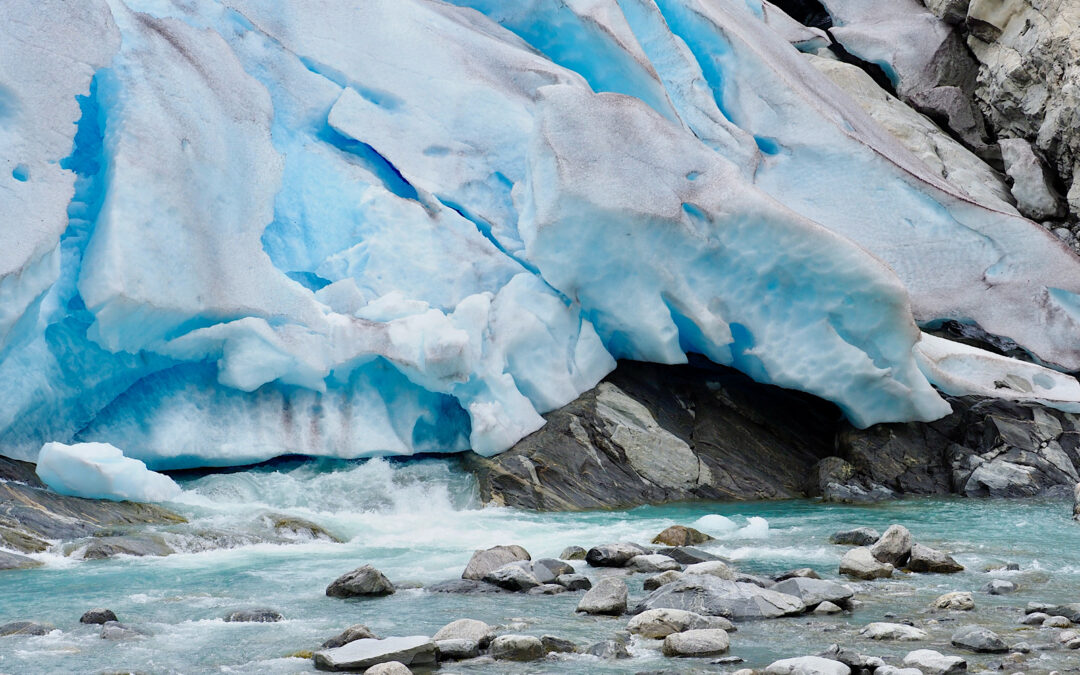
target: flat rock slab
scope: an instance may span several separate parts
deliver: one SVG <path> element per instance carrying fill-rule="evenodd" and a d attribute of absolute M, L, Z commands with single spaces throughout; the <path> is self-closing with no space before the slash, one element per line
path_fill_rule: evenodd
<path fill-rule="evenodd" d="M 418 636 L 393 637 L 382 639 L 360 639 L 340 647 L 316 652 L 314 658 L 316 669 L 328 671 L 361 671 L 378 664 L 396 661 L 408 666 L 432 665 L 436 663 L 437 655 L 437 644 L 426 636 Z"/>
<path fill-rule="evenodd" d="M 795 577 L 780 582 L 773 586 L 771 590 L 797 597 L 805 603 L 807 607 L 812 607 L 824 602 L 831 602 L 838 605 L 843 605 L 855 595 L 852 590 L 840 584 L 825 580 L 802 577 Z"/>

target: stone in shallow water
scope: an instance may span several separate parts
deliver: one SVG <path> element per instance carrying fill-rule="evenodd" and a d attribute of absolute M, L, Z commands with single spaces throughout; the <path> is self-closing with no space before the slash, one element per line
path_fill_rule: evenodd
<path fill-rule="evenodd" d="M 44 564 L 35 559 L 6 551 L 0 550 L 0 570 L 27 569 L 38 567 Z"/>
<path fill-rule="evenodd" d="M 395 592 L 394 586 L 381 572 L 370 565 L 365 565 L 345 574 L 336 579 L 327 587 L 325 592 L 327 596 L 341 598 L 390 595 Z"/>
<path fill-rule="evenodd" d="M 502 566 L 490 572 L 484 576 L 483 581 L 494 584 L 511 591 L 524 592 L 543 584 L 532 572 L 529 561 L 517 561 Z"/>
<path fill-rule="evenodd" d="M 702 657 L 719 655 L 727 651 L 730 645 L 730 640 L 726 631 L 719 629 L 693 629 L 668 635 L 664 638 L 662 653 L 669 657 Z"/>
<path fill-rule="evenodd" d="M 892 577 L 893 568 L 892 564 L 879 562 L 872 554 L 868 547 L 857 547 L 849 551 L 843 556 L 839 568 L 839 573 L 864 580 L 869 580 Z"/>
<path fill-rule="evenodd" d="M 576 611 L 591 614 L 619 615 L 625 613 L 627 605 L 628 591 L 626 584 L 623 580 L 608 577 L 601 580 L 590 589 L 582 598 L 577 607 Z"/>
<path fill-rule="evenodd" d="M 119 641 L 140 639 L 147 634 L 143 631 L 116 621 L 108 621 L 103 624 L 100 633 L 100 639 Z"/>
<path fill-rule="evenodd" d="M 115 613 L 108 609 L 102 608 L 97 608 L 86 611 L 80 618 L 80 623 L 87 624 L 103 624 L 110 621 L 118 621 Z"/>
<path fill-rule="evenodd" d="M 714 539 L 713 537 L 697 530 L 693 528 L 680 525 L 673 525 L 664 530 L 653 538 L 652 543 L 662 545 L 674 547 L 685 546 L 690 546 L 706 542 Z"/>
<path fill-rule="evenodd" d="M 859 631 L 860 635 L 868 639 L 890 641 L 916 641 L 926 639 L 928 634 L 921 629 L 903 624 L 884 622 L 875 622 L 865 626 Z"/>
<path fill-rule="evenodd" d="M 418 666 L 433 665 L 436 661 L 437 648 L 434 641 L 427 637 L 418 636 L 394 637 L 382 639 L 360 639 L 340 647 L 316 652 L 313 658 L 317 669 L 331 671 L 361 671 L 378 664 L 396 661 L 408 666 Z"/>
<path fill-rule="evenodd" d="M 943 573 L 953 573 L 963 571 L 964 567 L 958 563 L 949 555 L 941 551 L 917 543 L 912 546 L 909 559 L 906 566 L 909 571 L 916 572 Z"/>
<path fill-rule="evenodd" d="M 592 587 L 592 583 L 586 576 L 578 574 L 562 574 L 557 577 L 555 582 L 560 585 L 571 591 L 588 590 Z"/>
<path fill-rule="evenodd" d="M 972 625 L 960 627 L 950 638 L 951 645 L 979 653 L 1003 653 L 1009 651 L 1008 645 L 995 633 L 984 627 Z"/>
<path fill-rule="evenodd" d="M 461 660 L 478 657 L 480 653 L 480 647 L 478 642 L 474 640 L 459 638 L 454 639 L 435 640 L 438 654 L 439 661 Z"/>
<path fill-rule="evenodd" d="M 363 675 L 412 675 L 412 671 L 402 663 L 397 661 L 383 663 L 374 665 L 364 671 Z"/>
<path fill-rule="evenodd" d="M 283 615 L 275 610 L 264 608 L 240 610 L 229 613 L 224 617 L 224 621 L 229 622 L 244 622 L 267 623 L 278 622 L 284 619 Z"/>
<path fill-rule="evenodd" d="M 586 561 L 590 566 L 599 567 L 624 567 L 636 556 L 650 554 L 650 551 L 636 544 L 624 542 L 593 547 L 586 553 Z"/>
<path fill-rule="evenodd" d="M 1018 590 L 1018 588 L 1016 584 L 1010 581 L 998 579 L 993 579 L 985 585 L 984 585 L 982 590 L 991 595 L 1003 595 L 1012 593 Z"/>
<path fill-rule="evenodd" d="M 340 647 L 359 639 L 378 639 L 376 635 L 365 625 L 361 624 L 355 624 L 339 634 L 326 640 L 320 647 L 327 649 Z"/>
<path fill-rule="evenodd" d="M 1045 620 L 1049 618 L 1048 614 L 1041 612 L 1034 612 L 1026 615 L 1020 620 L 1020 623 L 1026 625 L 1042 625 Z"/>
<path fill-rule="evenodd" d="M 647 555 L 639 555 L 632 558 L 626 566 L 627 567 L 639 572 L 660 572 L 674 570 L 680 570 L 682 567 L 676 560 L 661 554 L 649 554 Z"/>
<path fill-rule="evenodd" d="M 745 619 L 774 618 L 802 613 L 806 608 L 805 603 L 793 596 L 762 588 L 752 584 L 730 581 L 707 575 L 684 575 L 683 577 L 654 591 L 636 607 L 635 612 L 663 608 L 680 609 L 705 615 L 720 616 L 736 620 Z"/>
<path fill-rule="evenodd" d="M 813 611 L 814 614 L 823 615 L 831 615 L 843 612 L 843 608 L 829 601 L 826 601 L 819 604 Z"/>
<path fill-rule="evenodd" d="M 578 650 L 577 646 L 573 641 L 549 635 L 543 635 L 540 639 L 546 653 L 576 653 Z"/>
<path fill-rule="evenodd" d="M 489 573 L 508 563 L 520 560 L 531 560 L 531 556 L 523 547 L 515 545 L 498 546 L 483 550 L 475 551 L 462 574 L 462 579 L 473 580 L 481 580 Z"/>
<path fill-rule="evenodd" d="M 802 600 L 810 608 L 826 601 L 842 605 L 852 598 L 854 594 L 852 590 L 840 584 L 826 580 L 797 577 L 782 581 L 772 586 L 771 590 L 795 596 Z"/>
<path fill-rule="evenodd" d="M 463 579 L 452 579 L 445 581 L 436 583 L 426 587 L 427 592 L 440 593 L 482 594 L 499 593 L 507 593 L 512 592 L 493 584 L 481 580 Z"/>
<path fill-rule="evenodd" d="M 491 657 L 498 660 L 521 661 L 533 661 L 544 657 L 545 651 L 541 640 L 535 636 L 523 635 L 501 635 L 494 639 L 489 648 L 489 653 Z"/>
<path fill-rule="evenodd" d="M 964 611 L 969 611 L 975 609 L 975 604 L 971 592 L 950 592 L 940 596 L 932 603 L 932 607 L 936 609 Z"/>
<path fill-rule="evenodd" d="M 495 628 L 482 621 L 466 618 L 451 622 L 437 631 L 432 639 L 436 641 L 456 639 L 467 639 L 477 641 L 481 648 L 486 648 L 494 636 Z"/>
<path fill-rule="evenodd" d="M 856 529 L 837 532 L 831 535 L 829 539 L 830 543 L 841 545 L 868 546 L 873 544 L 880 539 L 881 534 L 872 528 L 862 527 Z"/>
<path fill-rule="evenodd" d="M 534 587 L 528 590 L 528 594 L 533 595 L 555 595 L 567 592 L 567 588 L 558 584 L 542 584 L 542 585 Z"/>
<path fill-rule="evenodd" d="M 626 640 L 612 639 L 596 643 L 589 646 L 584 652 L 588 654 L 605 660 L 616 659 L 623 659 L 632 658 L 628 650 Z"/>
<path fill-rule="evenodd" d="M 1064 616 L 1049 616 L 1040 624 L 1044 627 L 1053 628 L 1070 628 L 1074 623 Z"/>
<path fill-rule="evenodd" d="M 711 629 L 734 630 L 733 623 L 722 617 L 706 616 L 683 610 L 662 608 L 645 611 L 635 616 L 628 622 L 627 629 L 631 634 L 637 634 L 650 639 L 661 639 L 671 634 L 698 629 Z"/>
<path fill-rule="evenodd" d="M 895 524 L 889 527 L 877 542 L 869 547 L 870 552 L 877 561 L 898 567 L 906 563 L 910 555 L 913 544 L 911 533 L 904 526 Z"/>
<path fill-rule="evenodd" d="M 559 556 L 560 559 L 565 560 L 585 560 L 587 550 L 579 546 L 570 546 L 565 548 Z"/>
<path fill-rule="evenodd" d="M 45 635 L 55 629 L 50 625 L 32 621 L 17 621 L 0 625 L 0 636 L 18 635 L 35 636 Z"/>
<path fill-rule="evenodd" d="M 852 669 L 844 663 L 817 656 L 804 656 L 800 657 L 779 660 L 772 663 L 764 671 L 769 675 L 850 675 Z"/>
<path fill-rule="evenodd" d="M 655 590 L 666 584 L 671 583 L 683 577 L 683 572 L 673 571 L 668 571 L 653 576 L 647 577 L 643 582 L 643 586 L 644 590 L 649 591 Z"/>
<path fill-rule="evenodd" d="M 794 578 L 799 578 L 822 579 L 816 571 L 811 568 L 805 567 L 807 568 L 799 568 L 787 571 L 773 577 L 776 582 L 780 582 Z"/>
<path fill-rule="evenodd" d="M 715 561 L 708 561 L 689 565 L 683 570 L 684 574 L 701 575 L 709 575 L 728 580 L 736 580 L 735 572 L 724 562 L 717 560 Z"/>
<path fill-rule="evenodd" d="M 910 652 L 904 657 L 903 664 L 907 666 L 912 666 L 920 670 L 926 675 L 955 675 L 967 671 L 967 661 L 960 657 L 950 655 L 946 656 L 934 650 L 923 649 Z"/>

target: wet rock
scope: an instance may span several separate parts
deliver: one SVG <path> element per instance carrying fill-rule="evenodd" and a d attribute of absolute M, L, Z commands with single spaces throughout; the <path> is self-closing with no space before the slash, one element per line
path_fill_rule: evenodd
<path fill-rule="evenodd" d="M 1042 612 L 1034 612 L 1024 616 L 1019 623 L 1026 625 L 1042 625 L 1045 620 L 1049 618 L 1049 615 Z"/>
<path fill-rule="evenodd" d="M 967 611 L 973 610 L 976 607 L 971 592 L 950 592 L 940 596 L 932 603 L 932 607 L 936 609 L 946 610 Z"/>
<path fill-rule="evenodd" d="M 363 671 L 375 665 L 396 662 L 406 666 L 433 666 L 436 662 L 437 648 L 435 642 L 425 636 L 390 637 L 383 639 L 362 639 L 351 642 L 341 647 L 317 651 L 314 656 L 315 667 L 320 670 L 333 671 Z"/>
<path fill-rule="evenodd" d="M 489 573 L 509 563 L 521 560 L 531 560 L 529 553 L 522 547 L 515 545 L 508 546 L 497 546 L 484 550 L 475 551 L 462 575 L 462 579 L 471 580 L 481 580 Z"/>
<path fill-rule="evenodd" d="M 1006 173 L 1012 182 L 1011 191 L 1016 200 L 1017 209 L 1026 217 L 1038 221 L 1059 218 L 1065 214 L 1065 206 L 1060 196 L 1053 186 L 1053 179 L 1047 167 L 1027 140 L 1016 138 L 1001 138 L 999 144 Z"/>
<path fill-rule="evenodd" d="M 495 635 L 495 628 L 479 620 L 464 618 L 451 622 L 437 631 L 432 639 L 436 641 L 459 639 L 471 640 L 477 642 L 482 649 L 486 648 Z"/>
<path fill-rule="evenodd" d="M 715 616 L 705 616 L 692 612 L 674 609 L 654 609 L 645 611 L 635 616 L 628 622 L 627 629 L 631 634 L 637 634 L 650 639 L 661 639 L 671 634 L 683 632 L 688 630 L 705 629 L 733 630 L 734 626 L 726 618 Z"/>
<path fill-rule="evenodd" d="M 913 544 L 913 538 L 905 526 L 893 524 L 884 532 L 879 540 L 869 547 L 871 555 L 880 562 L 890 564 L 895 567 L 899 567 L 906 563 L 910 555 Z"/>
<path fill-rule="evenodd" d="M 1057 639 L 1058 643 L 1066 644 L 1076 639 L 1080 638 L 1080 631 L 1072 630 L 1063 630 L 1058 634 Z"/>
<path fill-rule="evenodd" d="M 1001 595 L 1010 594 L 1016 592 L 1018 588 L 1016 584 L 1010 581 L 998 579 L 993 579 L 985 585 L 984 585 L 982 590 L 991 595 Z"/>
<path fill-rule="evenodd" d="M 1053 616 L 1063 616 L 1075 623 L 1080 623 L 1080 603 L 1072 603 L 1060 605 L 1055 605 L 1043 603 L 1029 603 L 1027 607 L 1026 613 L 1030 613 L 1038 611 Z"/>
<path fill-rule="evenodd" d="M 117 616 L 111 610 L 103 608 L 96 608 L 87 611 L 80 617 L 80 623 L 87 624 L 103 624 L 110 621 L 114 622 L 118 621 Z"/>
<path fill-rule="evenodd" d="M 797 568 L 774 576 L 774 581 L 779 582 L 794 578 L 822 579 L 816 571 L 811 568 Z"/>
<path fill-rule="evenodd" d="M 835 643 L 816 656 L 840 662 L 857 671 L 862 670 L 873 670 L 878 667 L 873 657 L 866 657 L 851 649 L 842 647 Z"/>
<path fill-rule="evenodd" d="M 544 649 L 545 653 L 574 653 L 578 652 L 578 647 L 573 641 L 549 635 L 543 635 L 540 639 Z"/>
<path fill-rule="evenodd" d="M 1008 645 L 995 633 L 984 627 L 972 625 L 968 625 L 960 628 L 952 635 L 950 641 L 952 645 L 978 653 L 1003 653 L 1009 651 Z"/>
<path fill-rule="evenodd" d="M 646 578 L 643 582 L 643 586 L 644 590 L 649 591 L 655 590 L 666 584 L 671 583 L 683 577 L 683 572 L 672 571 L 668 571 Z"/>
<path fill-rule="evenodd" d="M 674 570 L 681 570 L 682 566 L 675 560 L 667 556 L 660 554 L 651 554 L 647 555 L 639 555 L 632 558 L 626 566 L 638 572 L 644 572 L 648 573 L 659 572 Z"/>
<path fill-rule="evenodd" d="M 609 577 L 601 580 L 590 589 L 582 598 L 577 607 L 576 611 L 590 614 L 619 615 L 625 613 L 627 606 L 628 590 L 626 584 L 622 580 Z"/>
<path fill-rule="evenodd" d="M 956 675 L 967 671 L 967 663 L 963 658 L 956 656 L 946 656 L 937 651 L 926 649 L 911 651 L 904 657 L 903 664 L 917 668 L 927 675 Z"/>
<path fill-rule="evenodd" d="M 812 578 L 796 577 L 780 582 L 774 585 L 771 590 L 797 597 L 808 607 L 814 607 L 826 601 L 840 605 L 846 604 L 854 595 L 853 591 L 845 586 L 830 581 Z"/>
<path fill-rule="evenodd" d="M 142 557 L 147 556 L 161 557 L 173 554 L 175 550 L 158 534 L 142 534 L 100 537 L 91 539 L 80 555 L 84 560 L 94 560 L 110 558 L 120 555 L 126 555 Z"/>
<path fill-rule="evenodd" d="M 332 534 L 320 525 L 306 519 L 280 514 L 268 514 L 265 518 L 272 529 L 277 533 L 291 539 L 313 540 L 323 540 L 343 543 L 342 539 Z"/>
<path fill-rule="evenodd" d="M 454 639 L 435 640 L 437 654 L 439 661 L 453 661 L 474 658 L 480 655 L 481 650 L 478 642 L 474 640 L 459 638 Z"/>
<path fill-rule="evenodd" d="M 116 621 L 109 621 L 101 625 L 100 638 L 105 640 L 122 641 L 140 639 L 145 637 L 146 633 L 130 626 Z"/>
<path fill-rule="evenodd" d="M 574 574 L 575 570 L 573 566 L 559 559 L 546 558 L 533 561 L 531 568 L 534 575 L 544 583 L 551 583 L 555 581 L 557 577 L 561 575 Z"/>
<path fill-rule="evenodd" d="M 586 562 L 592 567 L 624 567 L 636 556 L 649 554 L 650 551 L 638 545 L 631 543 L 617 543 L 593 547 L 586 553 Z"/>
<path fill-rule="evenodd" d="M 341 576 L 332 582 L 326 589 L 325 594 L 330 597 L 342 598 L 391 595 L 395 592 L 394 586 L 381 572 L 370 565 L 365 565 Z"/>
<path fill-rule="evenodd" d="M 391 661 L 374 665 L 364 671 L 363 675 L 412 675 L 412 670 L 402 663 L 397 661 Z"/>
<path fill-rule="evenodd" d="M 587 550 L 579 546 L 570 546 L 565 548 L 559 556 L 560 559 L 565 560 L 584 560 L 586 556 Z"/>
<path fill-rule="evenodd" d="M 618 638 L 595 643 L 586 648 L 585 653 L 605 660 L 626 659 L 631 657 L 627 647 L 627 641 Z"/>
<path fill-rule="evenodd" d="M 840 662 L 817 656 L 804 656 L 779 660 L 770 664 L 764 671 L 769 675 L 850 675 L 852 668 Z"/>
<path fill-rule="evenodd" d="M 852 530 L 840 531 L 831 535 L 829 539 L 830 543 L 841 545 L 868 546 L 877 542 L 880 538 L 880 533 L 871 528 L 861 527 Z"/>
<path fill-rule="evenodd" d="M 20 635 L 25 636 L 38 636 L 45 635 L 55 629 L 50 625 L 32 621 L 17 621 L 4 624 L 0 624 L 0 636 Z"/>
<path fill-rule="evenodd" d="M 915 627 L 902 624 L 883 622 L 875 622 L 864 626 L 858 634 L 867 639 L 887 641 L 917 641 L 926 639 L 928 635 L 925 631 Z"/>
<path fill-rule="evenodd" d="M 544 657 L 545 651 L 541 640 L 535 636 L 523 635 L 502 635 L 497 637 L 492 641 L 488 651 L 491 657 L 498 660 L 517 661 L 534 661 Z"/>
<path fill-rule="evenodd" d="M 771 588 L 775 582 L 768 578 L 744 573 L 736 573 L 734 580 L 741 583 L 747 583 L 755 585 L 761 588 Z"/>
<path fill-rule="evenodd" d="M 813 610 L 813 613 L 819 615 L 831 615 L 843 612 L 843 608 L 829 601 L 824 601 L 816 606 Z"/>
<path fill-rule="evenodd" d="M 1044 627 L 1051 628 L 1068 628 L 1072 626 L 1073 622 L 1065 616 L 1049 616 L 1040 624 Z"/>
<path fill-rule="evenodd" d="M 270 623 L 282 621 L 285 617 L 274 609 L 260 608 L 257 609 L 238 610 L 225 614 L 224 621 L 229 622 L 243 622 Z"/>
<path fill-rule="evenodd" d="M 688 565 L 683 571 L 684 574 L 697 575 L 707 575 L 716 577 L 727 580 L 736 580 L 736 573 L 727 564 L 721 561 L 709 561 Z"/>
<path fill-rule="evenodd" d="M 542 584 L 542 585 L 531 588 L 526 592 L 531 595 L 555 595 L 567 592 L 567 588 L 558 584 Z"/>
<path fill-rule="evenodd" d="M 843 556 L 839 568 L 839 573 L 863 580 L 870 580 L 891 577 L 894 568 L 891 564 L 878 561 L 872 554 L 869 547 L 857 547 L 849 551 Z"/>
<path fill-rule="evenodd" d="M 720 557 L 713 554 L 694 547 L 673 547 L 661 549 L 655 552 L 671 557 L 683 565 L 690 565 L 704 562 L 719 561 L 723 561 Z"/>
<path fill-rule="evenodd" d="M 561 574 L 556 579 L 556 583 L 564 587 L 570 591 L 588 590 L 593 587 L 591 581 L 583 575 L 577 574 Z"/>
<path fill-rule="evenodd" d="M 357 640 L 362 639 L 379 639 L 367 626 L 360 624 L 355 624 L 339 634 L 326 640 L 321 646 L 324 649 L 330 649 L 340 647 Z"/>
<path fill-rule="evenodd" d="M 500 567 L 490 572 L 484 576 L 483 581 L 494 584 L 510 591 L 524 592 L 543 584 L 532 571 L 532 566 L 529 561 L 518 561 Z"/>
<path fill-rule="evenodd" d="M 714 539 L 713 537 L 697 530 L 693 528 L 680 525 L 674 525 L 669 527 L 654 537 L 651 543 L 656 544 L 673 547 L 690 546 L 707 542 Z"/>
<path fill-rule="evenodd" d="M 0 550 L 0 570 L 29 569 L 41 566 L 43 563 L 32 558 L 6 551 Z"/>
<path fill-rule="evenodd" d="M 944 573 L 953 573 L 963 571 L 964 567 L 958 563 L 949 555 L 941 551 L 917 543 L 911 546 L 910 557 L 905 568 L 913 572 Z"/>
<path fill-rule="evenodd" d="M 773 618 L 803 613 L 807 607 L 797 597 L 758 587 L 752 584 L 729 581 L 706 575 L 684 575 L 683 577 L 654 591 L 634 609 L 636 614 L 651 609 L 679 609 L 710 616 L 722 616 L 733 620 L 748 619 Z"/>
<path fill-rule="evenodd" d="M 466 594 L 489 593 L 506 593 L 511 592 L 498 586 L 480 580 L 462 579 L 452 579 L 427 586 L 426 591 L 436 593 L 457 593 Z"/>
<path fill-rule="evenodd" d="M 663 639 L 662 652 L 667 657 L 703 657 L 719 655 L 724 653 L 730 648 L 730 640 L 726 631 L 719 629 L 693 629 L 682 632 L 670 634 Z"/>

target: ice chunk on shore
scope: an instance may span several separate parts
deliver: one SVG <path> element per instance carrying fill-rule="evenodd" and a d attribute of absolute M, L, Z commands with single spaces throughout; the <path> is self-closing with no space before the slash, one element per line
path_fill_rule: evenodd
<path fill-rule="evenodd" d="M 120 449 L 108 443 L 81 443 L 72 445 L 50 442 L 43 446 L 38 456 L 37 475 L 52 491 L 71 496 L 118 501 L 158 502 L 172 500 L 181 494 L 180 486 L 168 476 L 148 470 L 142 461 L 126 457 Z"/>

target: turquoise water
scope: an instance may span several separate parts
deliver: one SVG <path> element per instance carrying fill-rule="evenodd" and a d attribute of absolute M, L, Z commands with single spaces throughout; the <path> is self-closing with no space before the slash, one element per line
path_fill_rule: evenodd
<path fill-rule="evenodd" d="M 190 518 L 189 525 L 164 530 L 170 543 L 187 551 L 167 557 L 83 561 L 54 552 L 40 555 L 47 567 L 0 574 L 0 623 L 23 619 L 49 622 L 58 629 L 43 637 L 0 637 L 0 673 L 49 673 L 130 670 L 157 673 L 312 673 L 311 663 L 288 654 L 311 649 L 353 623 L 365 623 L 381 635 L 430 634 L 453 619 L 471 616 L 518 632 L 564 636 L 583 646 L 608 638 L 625 627 L 626 619 L 575 616 L 579 593 L 540 597 L 520 595 L 460 596 L 408 590 L 376 600 L 346 601 L 325 597 L 324 586 L 341 574 L 363 564 L 374 564 L 396 582 L 430 583 L 459 576 L 474 549 L 515 542 L 537 557 L 554 557 L 567 545 L 585 546 L 621 540 L 645 542 L 670 524 L 690 524 L 719 537 L 705 548 L 732 559 L 741 571 L 764 575 L 806 565 L 833 579 L 844 548 L 826 542 L 831 532 L 860 525 L 882 529 L 895 522 L 906 525 L 920 542 L 950 551 L 968 570 L 956 575 L 900 575 L 892 580 L 857 584 L 860 605 L 853 614 L 833 618 L 804 617 L 739 624 L 730 652 L 747 660 L 743 666 L 716 666 L 704 661 L 671 661 L 658 654 L 659 642 L 635 641 L 631 659 L 605 662 L 584 655 L 527 664 L 472 662 L 448 665 L 442 673 L 630 673 L 666 667 L 689 673 L 764 666 L 774 659 L 817 652 L 837 642 L 894 662 L 911 649 L 929 647 L 949 654 L 948 637 L 961 623 L 980 623 L 1000 632 L 1009 643 L 1054 644 L 1057 631 L 1017 624 L 1027 601 L 1080 602 L 1080 525 L 1071 521 L 1069 505 L 1061 501 L 912 500 L 877 506 L 841 506 L 802 501 L 759 503 L 700 503 L 587 514 L 540 514 L 478 507 L 473 483 L 439 459 L 398 465 L 375 459 L 365 463 L 296 463 L 184 480 L 184 498 L 172 506 Z M 314 521 L 348 542 L 260 543 L 267 513 L 289 514 Z M 858 627 L 892 613 L 931 632 L 928 642 L 895 644 L 869 642 L 857 636 Z M 123 642 L 101 641 L 95 628 L 77 624 L 83 610 L 108 606 L 125 622 L 150 633 L 142 639 Z M 1005 672 L 1035 673 L 1080 668 L 1077 652 L 1037 651 Z M 927 606 L 938 595 L 953 590 L 975 591 L 975 613 L 931 613 Z M 287 617 L 275 625 L 223 623 L 227 611 L 270 606 Z M 994 575 L 1020 583 L 1022 591 L 1012 596 L 990 596 L 978 591 Z M 986 565 L 1017 562 L 1021 571 L 985 573 Z M 975 671 L 1002 657 L 966 655 Z M 632 601 L 642 598 L 641 575 L 628 577 Z M 590 576 L 622 573 L 578 566 Z M 210 540 L 233 547 L 205 550 Z"/>

